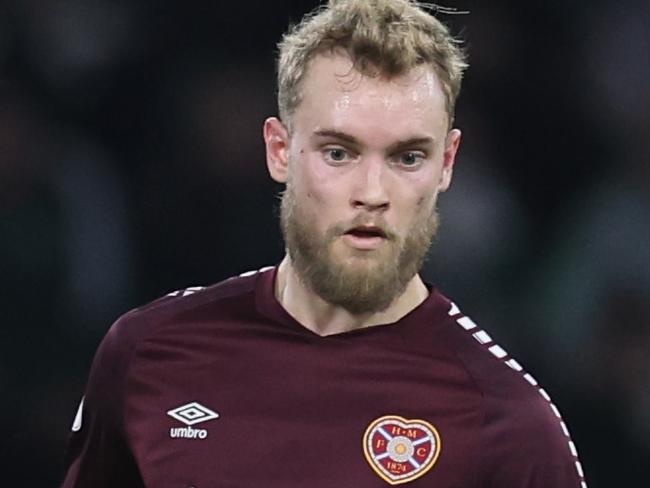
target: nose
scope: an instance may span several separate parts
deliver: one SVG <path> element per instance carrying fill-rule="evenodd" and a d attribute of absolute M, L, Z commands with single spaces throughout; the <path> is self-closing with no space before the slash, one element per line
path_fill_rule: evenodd
<path fill-rule="evenodd" d="M 372 157 L 362 161 L 359 163 L 353 176 L 355 180 L 351 197 L 351 205 L 356 208 L 372 211 L 383 211 L 388 209 L 389 205 L 387 186 L 386 162 L 382 158 L 376 157 Z"/>

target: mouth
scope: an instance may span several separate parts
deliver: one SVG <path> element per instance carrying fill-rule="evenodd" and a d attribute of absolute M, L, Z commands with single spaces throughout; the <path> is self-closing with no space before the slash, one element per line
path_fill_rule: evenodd
<path fill-rule="evenodd" d="M 348 230 L 344 235 L 349 235 L 360 238 L 386 238 L 387 236 L 385 232 L 381 228 L 374 226 L 358 226 Z"/>
<path fill-rule="evenodd" d="M 375 250 L 382 246 L 387 240 L 387 234 L 380 227 L 368 225 L 357 226 L 350 229 L 343 234 L 343 238 L 351 247 L 360 251 L 370 251 Z"/>

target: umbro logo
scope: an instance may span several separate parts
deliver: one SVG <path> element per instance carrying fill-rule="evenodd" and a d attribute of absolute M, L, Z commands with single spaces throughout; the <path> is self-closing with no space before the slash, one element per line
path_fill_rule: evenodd
<path fill-rule="evenodd" d="M 199 423 L 218 418 L 220 414 L 196 402 L 192 402 L 170 410 L 166 414 L 184 423 L 189 426 Z"/>
<path fill-rule="evenodd" d="M 195 429 L 190 426 L 215 419 L 220 417 L 218 413 L 196 402 L 192 402 L 168 411 L 167 414 L 175 419 L 180 421 L 187 425 L 187 427 L 178 427 L 170 429 L 170 437 L 175 438 L 200 439 L 204 439 L 208 436 L 208 431 L 204 429 Z"/>

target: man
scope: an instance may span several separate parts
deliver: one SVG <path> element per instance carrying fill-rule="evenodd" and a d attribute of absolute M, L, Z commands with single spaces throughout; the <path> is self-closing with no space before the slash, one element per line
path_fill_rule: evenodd
<path fill-rule="evenodd" d="M 279 118 L 268 118 L 263 126 L 270 177 L 286 185 L 281 207 L 281 223 L 288 253 L 279 266 L 245 274 L 205 289 L 184 289 L 124 316 L 110 330 L 95 357 L 85 398 L 74 422 L 65 487 L 260 487 L 361 488 L 403 484 L 440 488 L 572 488 L 585 486 L 575 448 L 554 404 L 531 376 L 454 305 L 417 275 L 437 227 L 436 200 L 449 186 L 462 133 L 450 125 L 466 60 L 454 39 L 440 22 L 409 0 L 339 0 L 305 18 L 280 42 L 279 71 Z"/>

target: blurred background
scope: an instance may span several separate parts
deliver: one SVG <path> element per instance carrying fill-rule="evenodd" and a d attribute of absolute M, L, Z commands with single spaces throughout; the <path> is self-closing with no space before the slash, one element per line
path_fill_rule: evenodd
<path fill-rule="evenodd" d="M 45 487 L 59 484 L 66 440 L 96 347 L 110 324 L 125 311 L 181 287 L 214 283 L 235 274 L 279 262 L 283 253 L 276 212 L 278 187 L 267 177 L 261 135 L 263 118 L 275 113 L 274 47 L 287 25 L 318 4 L 314 1 L 209 2 L 142 0 L 5 0 L 0 3 L 0 381 L 0 462 L 6 486 Z M 445 5 L 471 10 L 471 15 L 442 17 L 466 39 L 471 65 L 458 106 L 457 123 L 464 135 L 453 187 L 441 200 L 443 227 L 423 275 L 453 299 L 543 383 L 558 404 L 576 442 L 590 487 L 650 486 L 650 52 L 650 2 L 589 0 L 532 2 L 449 0 Z"/>

